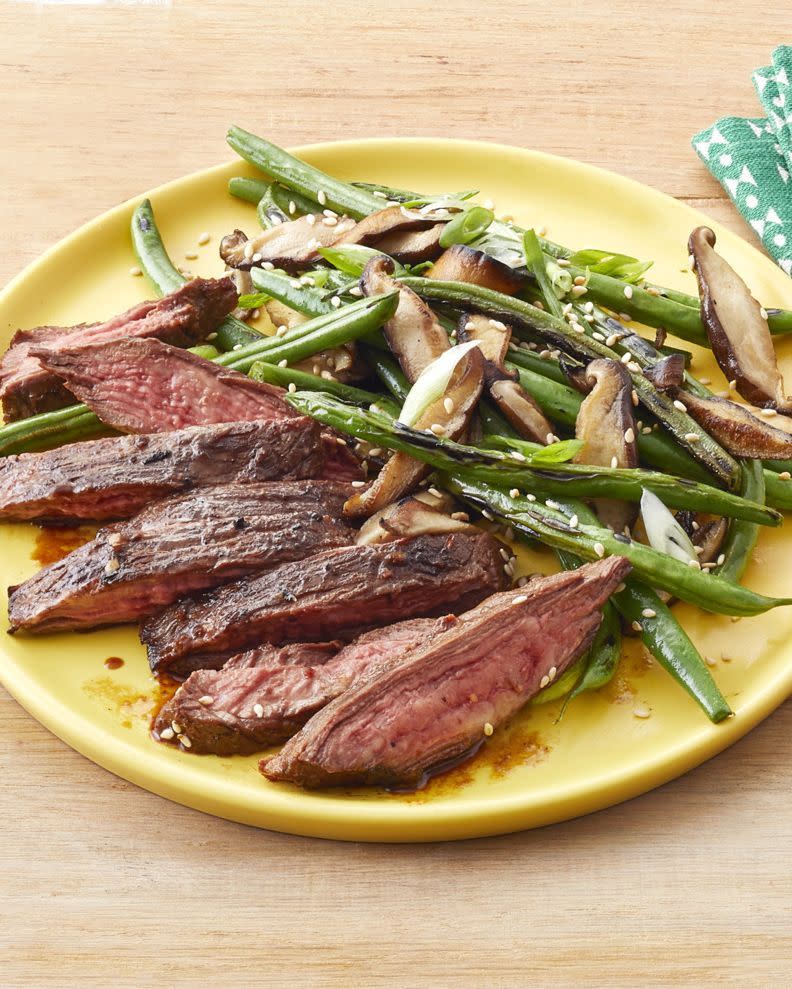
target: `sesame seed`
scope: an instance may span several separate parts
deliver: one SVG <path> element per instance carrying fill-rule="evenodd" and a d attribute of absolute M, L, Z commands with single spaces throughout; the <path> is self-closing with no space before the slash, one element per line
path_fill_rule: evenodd
<path fill-rule="evenodd" d="M 535 502 L 537 497 L 533 494 L 529 493 L 525 496 L 529 502 Z"/>
<path fill-rule="evenodd" d="M 633 715 L 637 718 L 642 719 L 648 719 L 651 715 L 651 709 L 645 705 L 639 704 L 634 707 L 633 711 Z"/>
<path fill-rule="evenodd" d="M 578 297 L 583 295 L 587 293 L 587 287 L 583 284 L 574 284 L 571 290 L 571 295 Z"/>
<path fill-rule="evenodd" d="M 214 699 L 211 695 L 203 695 L 198 699 L 198 703 L 204 706 L 209 706 L 213 703 Z"/>
<path fill-rule="evenodd" d="M 356 285 L 349 289 L 349 294 L 356 297 L 362 297 L 363 291 L 361 287 Z"/>
<path fill-rule="evenodd" d="M 656 611 L 650 608 L 644 608 L 641 613 L 643 617 L 648 618 L 656 618 Z"/>
<path fill-rule="evenodd" d="M 135 266 L 129 269 L 129 275 L 133 277 L 138 277 L 142 276 L 142 271 L 139 267 Z"/>
<path fill-rule="evenodd" d="M 772 408 L 766 408 L 760 410 L 760 414 L 766 417 L 771 417 L 777 415 L 777 410 Z"/>
<path fill-rule="evenodd" d="M 715 667 L 717 664 L 717 660 L 713 657 L 709 656 L 705 656 L 704 659 L 707 666 L 711 667 Z"/>
<path fill-rule="evenodd" d="M 673 401 L 674 407 L 680 411 L 687 412 L 687 407 L 678 399 Z"/>
<path fill-rule="evenodd" d="M 323 225 L 330 227 L 336 226 L 338 222 L 337 218 L 334 216 L 325 216 L 322 221 Z"/>
<path fill-rule="evenodd" d="M 288 386 L 288 391 L 291 393 L 295 393 L 297 390 L 297 386 L 294 382 L 290 382 Z"/>
<path fill-rule="evenodd" d="M 583 319 L 589 323 L 593 323 L 595 320 L 595 316 L 589 313 L 583 313 Z M 605 336 L 599 333 L 594 333 L 593 336 L 597 339 L 604 342 Z"/>
<path fill-rule="evenodd" d="M 467 522 L 469 521 L 469 515 L 464 512 L 455 512 L 451 514 L 451 518 L 458 521 Z"/>
<path fill-rule="evenodd" d="M 692 271 L 695 267 L 695 258 L 693 254 L 688 255 L 688 269 Z"/>
<path fill-rule="evenodd" d="M 263 706 L 259 703 L 255 703 L 253 707 L 254 714 L 258 717 L 262 717 L 264 712 Z"/>
<path fill-rule="evenodd" d="M 335 379 L 331 372 L 327 370 L 322 370 L 320 376 L 323 380 L 329 380 L 333 381 Z"/>
<path fill-rule="evenodd" d="M 449 415 L 453 413 L 455 406 L 454 400 L 449 397 L 445 397 L 443 401 L 443 405 L 445 410 Z"/>
<path fill-rule="evenodd" d="M 191 741 L 187 735 L 183 734 L 178 736 L 178 740 L 181 744 L 183 746 L 188 749 L 192 747 Z"/>
<path fill-rule="evenodd" d="M 285 335 L 288 331 L 288 327 L 284 324 L 281 325 L 276 328 L 276 336 L 281 337 Z"/>
<path fill-rule="evenodd" d="M 635 438 L 635 433 L 632 427 L 631 427 L 626 430 L 624 434 L 624 438 L 625 442 L 629 444 L 634 442 Z"/>
<path fill-rule="evenodd" d="M 318 192 L 317 197 L 318 202 L 323 206 L 326 204 L 327 199 L 325 191 L 320 189 Z"/>
<path fill-rule="evenodd" d="M 631 400 L 634 407 L 637 407 L 639 404 L 639 397 L 637 392 L 634 388 L 631 393 Z"/>
<path fill-rule="evenodd" d="M 381 412 L 381 408 L 379 406 L 374 403 L 372 403 L 369 407 L 369 411 L 376 414 Z"/>
<path fill-rule="evenodd" d="M 119 570 L 120 566 L 120 563 L 116 556 L 111 556 L 104 568 L 104 572 L 108 574 L 112 574 Z"/>
<path fill-rule="evenodd" d="M 583 275 L 579 275 L 574 278 L 574 285 L 579 286 L 584 285 L 586 281 L 585 277 Z"/>
<path fill-rule="evenodd" d="M 620 335 L 616 334 L 611 334 L 606 338 L 605 342 L 608 347 L 612 347 L 620 340 Z"/>
<path fill-rule="evenodd" d="M 697 521 L 693 520 L 691 524 L 694 531 L 698 531 L 700 529 L 700 525 Z"/>
<path fill-rule="evenodd" d="M 242 349 L 242 344 L 237 344 L 233 346 L 232 350 L 236 351 Z"/>
<path fill-rule="evenodd" d="M 555 500 L 547 499 L 545 503 L 547 507 L 548 507 L 554 510 L 559 510 L 560 506 Z"/>
<path fill-rule="evenodd" d="M 519 595 L 514 597 L 512 603 L 515 605 L 520 605 L 525 603 L 529 600 L 527 595 Z"/>
<path fill-rule="evenodd" d="M 197 253 L 193 252 L 187 252 L 184 256 L 186 260 L 196 260 L 199 256 Z"/>
<path fill-rule="evenodd" d="M 339 308 L 341 305 L 341 299 L 337 296 L 331 297 L 330 304 L 335 308 Z"/>
<path fill-rule="evenodd" d="M 207 231 L 203 231 L 199 236 L 197 242 L 199 246 L 203 246 L 209 243 L 211 239 L 211 234 Z"/>
<path fill-rule="evenodd" d="M 387 196 L 385 192 L 379 190 L 375 190 L 371 193 L 374 197 L 385 200 Z"/>
<path fill-rule="evenodd" d="M 305 217 L 306 222 L 311 226 L 315 225 L 316 221 L 316 217 L 313 213 L 308 213 Z"/>
<path fill-rule="evenodd" d="M 382 448 L 378 447 L 372 447 L 369 451 L 369 456 L 373 457 L 377 457 L 381 456 L 383 452 Z"/>
<path fill-rule="evenodd" d="M 546 675 L 541 678 L 540 683 L 540 689 L 543 689 L 550 684 L 550 678 Z"/>
<path fill-rule="evenodd" d="M 506 331 L 508 327 L 502 321 L 495 319 L 490 319 L 489 321 L 490 325 L 499 330 Z"/>
<path fill-rule="evenodd" d="M 167 727 L 159 733 L 161 739 L 168 741 L 174 739 L 174 733 L 172 728 Z"/>
<path fill-rule="evenodd" d="M 784 480 L 791 480 L 792 476 L 789 471 L 783 471 L 778 474 L 779 479 Z"/>
<path fill-rule="evenodd" d="M 262 264 L 262 268 L 265 270 L 274 270 L 274 263 L 270 261 L 264 261 Z"/>
<path fill-rule="evenodd" d="M 725 562 L 726 556 L 725 558 L 725 554 L 721 553 L 717 558 L 716 563 L 718 566 L 722 566 Z"/>
<path fill-rule="evenodd" d="M 261 313 L 260 309 L 258 308 L 257 308 L 251 311 L 251 318 L 255 320 L 259 318 Z"/>
<path fill-rule="evenodd" d="M 737 381 L 738 380 L 734 379 L 729 381 L 729 387 L 731 390 L 735 390 L 737 386 Z"/>
<path fill-rule="evenodd" d="M 689 560 L 687 565 L 693 569 L 701 569 L 700 563 L 695 559 Z"/>
<path fill-rule="evenodd" d="M 525 462 L 526 458 L 524 455 L 518 451 L 511 451 L 510 455 L 514 459 Z"/>
<path fill-rule="evenodd" d="M 692 433 L 685 433 L 684 436 L 685 440 L 690 443 L 695 443 L 699 442 L 701 438 L 700 434 Z"/>
<path fill-rule="evenodd" d="M 763 320 L 767 321 L 768 319 L 768 314 L 767 310 L 763 307 L 760 307 L 760 314 Z"/>
<path fill-rule="evenodd" d="M 506 550 L 500 547 L 499 552 L 503 560 L 507 562 L 510 560 L 510 553 Z"/>
<path fill-rule="evenodd" d="M 494 730 L 493 726 L 490 722 L 486 722 L 483 727 L 484 735 L 489 737 L 493 734 Z"/>
<path fill-rule="evenodd" d="M 556 264 L 561 267 L 569 267 L 571 262 L 567 259 L 563 258 L 556 259 Z"/>
<path fill-rule="evenodd" d="M 286 359 L 282 359 L 282 360 L 278 362 L 278 367 L 284 368 L 288 366 L 288 362 Z"/>
<path fill-rule="evenodd" d="M 556 440 L 555 434 L 549 432 L 546 436 L 546 445 L 552 445 Z"/>
<path fill-rule="evenodd" d="M 483 517 L 489 521 L 494 521 L 494 517 L 487 509 L 482 509 L 481 514 Z"/>
<path fill-rule="evenodd" d="M 557 667 L 553 665 L 548 672 L 548 676 L 550 681 L 554 680 L 557 674 Z"/>
<path fill-rule="evenodd" d="M 359 488 L 364 487 L 366 482 L 361 480 L 354 480 L 350 483 L 352 487 Z"/>
<path fill-rule="evenodd" d="M 429 426 L 431 432 L 438 436 L 442 436 L 445 432 L 445 428 L 442 424 L 434 423 Z"/>
<path fill-rule="evenodd" d="M 576 528 L 578 524 L 578 516 L 575 514 L 569 518 L 569 526 L 572 528 Z"/>
<path fill-rule="evenodd" d="M 624 287 L 623 293 L 626 299 L 630 300 L 633 296 L 633 290 L 632 286 L 628 285 Z"/>
<path fill-rule="evenodd" d="M 653 286 L 649 286 L 645 289 L 648 294 L 655 296 L 659 296 L 660 294 L 659 290 Z"/>
<path fill-rule="evenodd" d="M 177 722 L 173 721 L 171 723 L 171 728 L 175 735 L 180 735 L 182 732 L 182 728 Z"/>
<path fill-rule="evenodd" d="M 598 557 L 602 558 L 605 554 L 605 548 L 603 544 L 599 542 L 596 542 L 593 547 L 594 551 Z"/>
<path fill-rule="evenodd" d="M 631 629 L 636 632 L 643 632 L 643 627 L 640 622 L 634 620 L 631 624 Z"/>
<path fill-rule="evenodd" d="M 520 492 L 518 488 L 512 488 L 509 493 L 511 498 L 519 498 L 520 496 Z"/>
<path fill-rule="evenodd" d="M 648 435 L 652 433 L 652 427 L 648 426 L 644 426 L 641 431 L 643 435 Z"/>

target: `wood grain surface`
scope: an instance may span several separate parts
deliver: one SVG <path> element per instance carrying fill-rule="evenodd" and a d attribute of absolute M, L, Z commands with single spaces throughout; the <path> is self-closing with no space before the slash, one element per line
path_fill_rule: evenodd
<path fill-rule="evenodd" d="M 564 825 L 497 839 L 425 846 L 364 846 L 295 838 L 236 826 L 171 804 L 106 773 L 65 747 L 0 691 L 0 988 L 121 987 L 488 987 L 789 986 L 792 961 L 792 798 L 788 779 L 792 753 L 792 707 L 789 703 L 730 751 L 681 779 L 631 803 Z M 792 40 L 792 11 L 781 2 L 573 3 L 449 0 L 444 4 L 295 0 L 279 5 L 241 2 L 11 3 L 0 0 L 0 174 L 3 192 L 0 281 L 5 282 L 54 241 L 100 212 L 141 190 L 228 157 L 222 134 L 232 120 L 287 144 L 366 135 L 440 135 L 501 141 L 571 156 L 614 169 L 691 202 L 748 238 L 752 236 L 688 146 L 691 134 L 723 113 L 758 114 L 749 76 L 776 44 Z"/>

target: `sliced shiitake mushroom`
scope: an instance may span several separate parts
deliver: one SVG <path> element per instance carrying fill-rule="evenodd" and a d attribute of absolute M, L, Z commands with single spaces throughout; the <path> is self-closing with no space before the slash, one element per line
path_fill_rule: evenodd
<path fill-rule="evenodd" d="M 440 238 L 444 224 L 437 224 L 425 230 L 405 231 L 395 231 L 387 234 L 375 242 L 375 247 L 403 264 L 413 265 L 433 260 L 441 253 Z"/>
<path fill-rule="evenodd" d="M 449 348 L 448 336 L 429 307 L 410 289 L 398 283 L 391 277 L 394 270 L 394 263 L 389 257 L 373 257 L 367 264 L 361 278 L 361 286 L 366 297 L 399 290 L 399 302 L 395 315 L 383 326 L 383 332 L 391 350 L 397 358 L 409 382 L 413 384 L 424 368 Z"/>
<path fill-rule="evenodd" d="M 720 517 L 705 519 L 701 516 L 697 516 L 697 529 L 695 525 L 691 539 L 697 551 L 697 557 L 700 564 L 712 563 L 716 562 L 721 550 L 722 545 L 727 534 L 729 525 L 726 519 Z"/>
<path fill-rule="evenodd" d="M 506 264 L 483 252 L 465 245 L 457 244 L 447 249 L 437 260 L 428 273 L 428 277 L 439 280 L 464 282 L 480 286 L 509 295 L 515 294 L 525 283 L 525 276 Z"/>
<path fill-rule="evenodd" d="M 412 428 L 430 430 L 436 435 L 440 426 L 441 436 L 456 440 L 464 432 L 476 407 L 483 388 L 483 358 L 479 348 L 472 348 L 461 358 L 454 371 L 445 394 L 430 404 Z M 369 487 L 347 500 L 343 512 L 349 517 L 367 517 L 412 491 L 431 470 L 429 466 L 401 452 L 395 452 Z"/>
<path fill-rule="evenodd" d="M 531 441 L 544 444 L 552 441 L 553 428 L 530 395 L 522 388 L 515 373 L 508 372 L 503 365 L 510 344 L 511 330 L 504 322 L 479 314 L 461 316 L 458 328 L 458 338 L 463 342 L 476 340 L 485 359 L 484 370 L 485 385 L 492 399 L 520 436 Z"/>
<path fill-rule="evenodd" d="M 739 275 L 714 249 L 716 238 L 711 228 L 701 226 L 693 231 L 689 239 L 689 249 L 698 279 L 702 319 L 716 360 L 728 379 L 735 382 L 736 391 L 748 401 L 760 407 L 772 407 L 786 414 L 792 414 L 792 402 L 786 397 L 783 379 L 778 368 L 769 327 L 761 307 Z"/>
<path fill-rule="evenodd" d="M 650 380 L 659 391 L 666 391 L 681 386 L 684 380 L 685 368 L 685 361 L 681 353 L 667 356 L 644 369 L 644 376 Z"/>
<path fill-rule="evenodd" d="M 444 510 L 428 505 L 420 495 L 408 496 L 378 511 L 363 524 L 356 539 L 357 545 L 371 545 L 420 535 L 439 534 L 457 531 L 474 532 L 476 527 L 468 522 L 453 518 Z"/>
<path fill-rule="evenodd" d="M 389 254 L 393 253 L 385 247 L 382 242 L 385 238 L 408 232 L 425 231 L 435 227 L 441 229 L 444 224 L 438 224 L 437 220 L 418 213 L 409 211 L 400 206 L 392 206 L 368 215 L 338 236 L 334 243 L 337 247 L 346 244 L 357 244 L 367 246 L 375 246 Z"/>
<path fill-rule="evenodd" d="M 239 229 L 221 239 L 220 256 L 229 267 L 245 270 L 262 265 L 267 262 L 286 270 L 300 270 L 319 258 L 317 248 L 330 246 L 355 226 L 354 220 L 345 217 L 320 219 L 311 214 L 269 228 L 251 240 Z M 332 225 L 324 221 L 334 219 Z"/>
<path fill-rule="evenodd" d="M 730 453 L 736 456 L 766 459 L 792 459 L 792 436 L 787 428 L 787 422 L 782 416 L 775 416 L 776 425 L 753 413 L 744 406 L 726 399 L 713 396 L 705 398 L 679 390 L 676 395 L 686 407 L 691 417 Z"/>
<path fill-rule="evenodd" d="M 635 424 L 631 397 L 633 381 L 621 362 L 607 359 L 596 359 L 586 367 L 586 380 L 592 389 L 581 404 L 576 421 L 576 437 L 585 443 L 575 458 L 577 463 L 630 468 L 638 466 Z M 632 524 L 637 515 L 637 506 L 612 499 L 595 499 L 594 506 L 600 520 L 617 532 Z"/>

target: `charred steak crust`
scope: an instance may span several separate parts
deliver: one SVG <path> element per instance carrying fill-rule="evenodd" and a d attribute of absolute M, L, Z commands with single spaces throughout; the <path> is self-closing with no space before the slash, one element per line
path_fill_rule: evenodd
<path fill-rule="evenodd" d="M 462 755 L 526 703 L 549 679 L 559 675 L 588 647 L 600 623 L 602 606 L 631 568 L 623 557 L 613 557 L 550 577 L 537 579 L 523 588 L 495 595 L 459 619 L 455 626 L 401 660 L 372 665 L 354 685 L 324 707 L 275 757 L 261 762 L 261 772 L 270 779 L 290 781 L 309 788 L 345 784 L 419 785 L 431 768 Z"/>
<path fill-rule="evenodd" d="M 235 306 L 239 296 L 230 278 L 212 279 L 196 278 L 162 299 L 142 303 L 104 322 L 68 327 L 45 326 L 17 332 L 0 363 L 0 399 L 7 422 L 74 404 L 74 398 L 70 391 L 30 353 L 32 348 L 45 347 L 52 351 L 62 346 L 70 347 L 121 339 L 132 336 L 157 338 L 178 346 L 191 346 L 205 338 Z"/>
<path fill-rule="evenodd" d="M 207 360 L 181 348 L 171 346 L 156 339 L 135 337 L 70 348 L 62 345 L 54 349 L 38 346 L 30 350 L 46 370 L 56 375 L 76 398 L 87 405 L 105 424 L 122 432 L 151 433 L 213 423 L 297 417 L 299 413 L 282 398 L 283 390 Z"/>
<path fill-rule="evenodd" d="M 506 584 L 497 542 L 488 533 L 425 536 L 374 546 L 353 546 L 321 553 L 300 562 L 284 564 L 258 576 L 178 602 L 143 623 L 140 638 L 147 645 L 151 669 L 156 672 L 200 662 L 200 655 L 235 652 L 257 642 L 321 641 L 337 637 L 350 639 L 366 630 L 407 617 L 427 616 L 466 609 Z"/>
<path fill-rule="evenodd" d="M 0 458 L 0 518 L 20 520 L 104 520 L 128 518 L 147 504 L 195 486 L 223 483 L 309 478 L 320 475 L 325 464 L 318 423 L 308 417 L 289 419 L 198 426 L 167 433 L 114 437 L 68 445 L 49 451 Z"/>
<path fill-rule="evenodd" d="M 283 741 L 296 732 L 309 717 L 353 683 L 374 662 L 404 655 L 444 631 L 455 618 L 412 619 L 366 633 L 333 655 L 328 655 L 328 644 L 320 646 L 304 643 L 284 647 L 264 646 L 233 658 L 220 670 L 201 670 L 194 672 L 162 710 L 152 726 L 156 739 L 183 746 L 185 736 L 191 753 L 226 755 L 251 753 Z M 322 652 L 320 663 L 312 660 L 320 648 Z M 285 653 L 287 662 L 277 662 Z M 174 722 L 179 729 L 178 733 L 173 730 Z"/>
<path fill-rule="evenodd" d="M 341 517 L 344 500 L 352 490 L 348 484 L 318 480 L 220 485 L 198 489 L 150 505 L 131 520 L 101 530 L 94 539 L 16 587 L 9 595 L 10 630 L 46 631 L 89 628 L 138 620 L 191 592 L 215 586 L 278 563 L 354 542 L 355 530 Z"/>

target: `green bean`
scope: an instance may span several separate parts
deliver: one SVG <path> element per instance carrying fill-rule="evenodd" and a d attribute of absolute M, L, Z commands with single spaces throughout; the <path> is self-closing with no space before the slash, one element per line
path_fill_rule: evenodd
<path fill-rule="evenodd" d="M 765 487 L 765 500 L 768 505 L 781 511 L 792 511 L 792 481 L 780 478 L 778 474 L 770 470 L 764 469 L 763 476 Z"/>
<path fill-rule="evenodd" d="M 166 295 L 176 291 L 186 283 L 187 279 L 175 268 L 164 247 L 155 219 L 150 201 L 146 199 L 134 210 L 131 221 L 131 232 L 134 249 L 142 269 L 153 285 L 161 294 Z M 232 316 L 227 316 L 218 327 L 216 341 L 223 350 L 231 350 L 234 346 L 246 344 L 261 338 L 261 334 L 249 328 L 241 321 Z"/>
<path fill-rule="evenodd" d="M 730 716 L 733 712 L 717 686 L 700 654 L 670 610 L 654 590 L 637 580 L 628 577 L 625 590 L 613 596 L 615 606 L 624 619 L 640 630 L 641 639 L 654 658 L 690 695 L 704 710 L 712 721 L 717 723 Z"/>
<path fill-rule="evenodd" d="M 382 383 L 398 402 L 400 408 L 410 389 L 410 385 L 396 360 L 389 353 L 373 349 L 366 345 L 363 352 L 366 360 L 377 375 Z"/>
<path fill-rule="evenodd" d="M 228 143 L 242 158 L 291 189 L 319 202 L 323 206 L 359 219 L 381 209 L 384 202 L 368 191 L 333 178 L 265 140 L 234 126 L 229 129 L 227 137 Z"/>
<path fill-rule="evenodd" d="M 36 452 L 80 440 L 92 439 L 106 435 L 109 431 L 95 414 L 82 405 L 74 405 L 62 409 L 37 415 L 3 425 L 0 429 L 0 456 L 6 456 L 29 452 Z"/>
<path fill-rule="evenodd" d="M 716 568 L 718 575 L 729 580 L 739 581 L 748 563 L 759 534 L 758 527 L 753 523 L 743 520 L 731 520 L 722 552 L 725 562 Z M 757 503 L 764 504 L 766 499 L 764 473 L 759 460 L 743 460 L 741 464 L 741 482 L 740 495 Z"/>
<path fill-rule="evenodd" d="M 294 385 L 301 391 L 322 391 L 348 402 L 360 405 L 369 406 L 373 403 L 395 417 L 401 406 L 384 396 L 337 381 L 328 379 L 295 369 L 257 361 L 251 367 L 249 375 L 252 379 L 266 382 L 284 388 Z"/>
<path fill-rule="evenodd" d="M 323 291 L 315 287 L 302 285 L 298 281 L 282 272 L 253 267 L 250 273 L 254 286 L 271 297 L 300 313 L 315 317 L 336 311 Z"/>
<path fill-rule="evenodd" d="M 523 237 L 523 246 L 526 264 L 533 274 L 539 288 L 542 299 L 549 311 L 560 319 L 563 318 L 563 307 L 554 290 L 547 271 L 545 256 L 542 251 L 535 231 L 531 229 L 526 231 Z"/>
<path fill-rule="evenodd" d="M 408 428 L 383 416 L 367 412 L 322 394 L 295 393 L 288 399 L 303 411 L 332 425 L 339 430 L 389 448 L 402 451 L 438 469 L 503 487 L 526 486 L 534 493 L 549 497 L 606 497 L 639 502 L 645 488 L 672 507 L 714 512 L 728 517 L 743 518 L 773 527 L 781 522 L 780 514 L 725 491 L 695 482 L 649 471 L 568 463 L 532 463 L 524 456 L 489 451 L 438 438 L 432 433 Z M 510 445 L 521 443 L 532 452 L 534 445 L 514 440 L 503 440 Z"/>
<path fill-rule="evenodd" d="M 613 350 L 599 341 L 572 329 L 568 323 L 523 301 L 479 286 L 466 283 L 407 277 L 399 280 L 424 299 L 449 303 L 463 309 L 468 308 L 509 321 L 517 328 L 534 332 L 553 345 L 585 360 L 596 358 L 619 359 Z M 644 406 L 665 424 L 679 446 L 705 467 L 719 481 L 730 486 L 737 482 L 739 471 L 736 461 L 684 411 L 675 405 L 670 397 L 659 391 L 643 374 L 639 366 L 628 367 L 634 388 Z"/>
<path fill-rule="evenodd" d="M 392 317 L 398 304 L 399 293 L 395 291 L 389 294 L 369 297 L 315 318 L 294 328 L 282 337 L 269 337 L 222 355 L 215 363 L 246 373 L 257 359 L 261 359 L 271 363 L 277 363 L 282 360 L 295 363 L 322 350 L 334 348 L 367 335 Z"/>
<path fill-rule="evenodd" d="M 660 588 L 706 611 L 739 616 L 756 615 L 778 606 L 792 604 L 792 598 L 770 598 L 714 575 L 705 572 L 602 527 L 589 525 L 573 520 L 539 502 L 532 502 L 525 498 L 513 498 L 489 484 L 445 476 L 443 484 L 467 501 L 486 510 L 519 531 L 539 540 L 552 548 L 567 550 L 587 560 L 594 560 L 611 555 L 623 556 L 631 562 L 635 575 L 650 586 Z"/>
<path fill-rule="evenodd" d="M 257 204 L 266 193 L 272 184 L 262 180 L 245 177 L 232 177 L 228 183 L 228 190 L 230 194 L 236 197 L 252 203 Z"/>
<path fill-rule="evenodd" d="M 220 354 L 217 348 L 209 344 L 203 344 L 189 349 L 191 352 L 206 360 L 215 360 Z"/>

